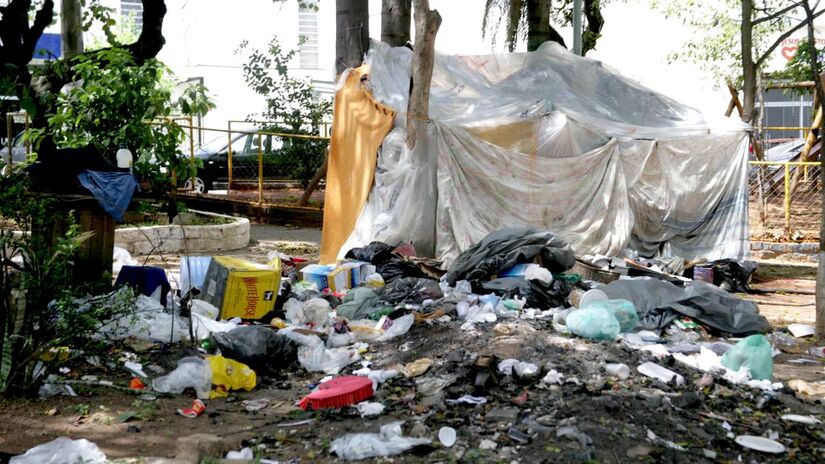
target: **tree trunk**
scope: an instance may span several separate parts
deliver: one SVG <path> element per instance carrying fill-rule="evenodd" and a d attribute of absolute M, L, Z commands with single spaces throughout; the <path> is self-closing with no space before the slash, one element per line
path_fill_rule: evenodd
<path fill-rule="evenodd" d="M 67 59 L 83 52 L 83 36 L 81 6 L 78 0 L 61 0 L 61 10 L 60 14 L 61 24 L 61 40 L 63 56 Z"/>
<path fill-rule="evenodd" d="M 549 18 L 550 14 L 550 2 L 546 0 L 527 0 L 528 25 L 527 38 L 527 51 L 535 51 L 544 42 L 551 40 L 551 27 Z M 563 39 L 560 43 L 564 46 Z M 556 33 L 557 38 L 561 37 Z"/>
<path fill-rule="evenodd" d="M 595 48 L 596 43 L 601 36 L 601 31 L 604 24 L 604 20 L 601 14 L 601 9 L 600 0 L 584 0 L 583 13 L 587 21 L 587 28 L 583 31 L 582 42 L 582 55 Z"/>
<path fill-rule="evenodd" d="M 819 122 L 820 146 L 820 187 L 822 199 L 821 206 L 821 219 L 819 245 L 817 278 L 815 296 L 815 318 L 816 336 L 821 339 L 825 337 L 825 187 L 825 152 L 825 118 L 820 118 Z M 810 63 L 815 83 L 816 93 L 819 102 L 825 104 L 825 94 L 823 90 L 822 77 L 819 70 L 814 30 L 814 18 L 808 0 L 804 0 L 803 5 L 806 15 L 809 47 L 811 51 Z"/>
<path fill-rule="evenodd" d="M 336 0 L 336 74 L 339 75 L 348 68 L 360 66 L 369 47 L 369 23 L 368 0 Z"/>
<path fill-rule="evenodd" d="M 415 21 L 416 35 L 411 66 L 412 86 L 408 104 L 407 119 L 406 123 L 407 133 L 406 146 L 411 150 L 416 146 L 417 131 L 427 132 L 425 125 L 428 118 L 428 108 L 430 89 L 434 64 L 434 49 L 435 37 L 442 20 L 440 14 L 435 10 L 430 10 L 428 0 L 414 0 L 415 10 Z"/>
<path fill-rule="evenodd" d="M 402 46 L 410 42 L 411 8 L 411 0 L 382 0 L 381 33 L 381 41 L 395 47 Z"/>
<path fill-rule="evenodd" d="M 753 45 L 752 41 L 753 27 L 753 7 L 752 0 L 741 0 L 742 12 L 741 37 L 742 70 L 743 74 L 743 109 L 742 120 L 747 123 L 752 123 L 755 115 L 756 78 L 757 68 L 753 58 Z"/>

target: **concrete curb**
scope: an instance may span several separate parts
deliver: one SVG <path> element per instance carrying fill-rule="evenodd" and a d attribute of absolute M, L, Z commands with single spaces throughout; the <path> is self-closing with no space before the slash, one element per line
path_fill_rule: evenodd
<path fill-rule="evenodd" d="M 208 212 L 189 210 L 200 215 L 228 218 L 234 221 L 228 224 L 210 225 L 169 225 L 125 228 L 115 230 L 115 246 L 123 248 L 133 255 L 145 255 L 155 253 L 202 253 L 241 249 L 247 246 L 250 240 L 250 221 L 246 218 L 241 218 Z"/>

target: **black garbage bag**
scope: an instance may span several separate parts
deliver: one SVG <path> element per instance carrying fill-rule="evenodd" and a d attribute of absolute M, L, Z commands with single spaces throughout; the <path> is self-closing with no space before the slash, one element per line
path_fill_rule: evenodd
<path fill-rule="evenodd" d="M 435 300 L 439 299 L 443 297 L 443 293 L 437 281 L 427 278 L 405 277 L 396 280 L 385 286 L 380 294 L 381 299 L 386 302 L 394 305 L 403 304 L 419 304 L 428 299 Z"/>
<path fill-rule="evenodd" d="M 266 326 L 241 326 L 226 332 L 213 332 L 210 337 L 215 345 L 220 349 L 223 356 L 246 364 L 259 374 L 287 368 L 297 361 L 297 344 L 287 337 L 280 334 L 275 330 Z"/>
<path fill-rule="evenodd" d="M 482 293 L 493 293 L 503 298 L 513 298 L 517 296 L 526 299 L 526 307 L 545 310 L 564 306 L 568 295 L 575 285 L 574 283 L 563 279 L 554 279 L 548 284 L 538 280 L 528 280 L 518 277 L 506 277 L 480 283 L 477 292 Z"/>
<path fill-rule="evenodd" d="M 407 277 L 423 278 L 427 276 L 417 265 L 407 260 L 402 256 L 393 252 L 395 248 L 385 243 L 375 241 L 364 247 L 358 248 L 354 248 L 348 251 L 344 258 L 368 262 L 376 266 L 376 272 L 380 274 L 387 284 L 397 279 Z"/>
<path fill-rule="evenodd" d="M 550 231 L 535 228 L 517 227 L 508 227 L 492 233 L 459 255 L 445 277 L 451 286 L 460 280 L 477 281 L 486 280 L 491 276 L 516 264 L 533 262 L 537 256 L 544 267 L 555 273 L 560 273 L 572 268 L 575 263 L 575 255 L 567 243 L 556 234 Z"/>
<path fill-rule="evenodd" d="M 671 283 L 656 279 L 619 280 L 599 288 L 611 299 L 625 299 L 634 303 L 640 320 L 640 326 L 649 330 L 663 329 L 679 317 L 687 316 L 719 333 L 737 336 L 746 336 L 771 330 L 770 324 L 765 317 L 759 314 L 756 303 L 738 298 L 715 286 L 701 281 L 695 281 L 681 288 Z"/>
<path fill-rule="evenodd" d="M 714 283 L 721 286 L 727 290 L 735 292 L 742 292 L 746 293 L 750 292 L 749 285 L 749 281 L 752 275 L 758 267 L 758 263 L 751 261 L 739 261 L 727 259 L 712 262 L 714 273 Z"/>

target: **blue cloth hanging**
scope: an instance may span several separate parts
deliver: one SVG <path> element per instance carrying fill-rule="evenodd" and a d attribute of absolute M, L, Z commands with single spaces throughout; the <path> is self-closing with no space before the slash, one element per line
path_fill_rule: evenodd
<path fill-rule="evenodd" d="M 85 170 L 79 173 L 77 177 L 82 186 L 89 190 L 98 201 L 103 209 L 109 214 L 118 222 L 122 222 L 123 216 L 127 209 L 138 184 L 131 172 L 106 172 Z"/>

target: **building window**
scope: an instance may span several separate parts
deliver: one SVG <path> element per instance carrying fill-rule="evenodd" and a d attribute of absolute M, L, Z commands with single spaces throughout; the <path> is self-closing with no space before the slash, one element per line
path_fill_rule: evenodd
<path fill-rule="evenodd" d="M 142 30 L 143 8 L 142 0 L 120 0 L 121 16 L 123 18 L 133 17 L 137 31 Z"/>
<path fill-rule="evenodd" d="M 764 92 L 764 109 L 762 125 L 767 128 L 764 132 L 764 138 L 775 143 L 779 143 L 788 139 L 805 137 L 803 128 L 809 127 L 811 123 L 813 104 L 812 94 L 795 95 L 783 89 L 769 89 Z M 789 129 L 775 129 L 780 127 Z"/>
<path fill-rule="evenodd" d="M 318 69 L 318 29 L 317 6 L 308 2 L 300 2 L 298 17 L 298 33 L 303 42 L 299 47 L 300 67 L 304 69 Z"/>

